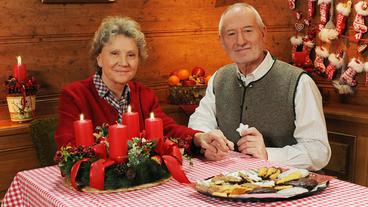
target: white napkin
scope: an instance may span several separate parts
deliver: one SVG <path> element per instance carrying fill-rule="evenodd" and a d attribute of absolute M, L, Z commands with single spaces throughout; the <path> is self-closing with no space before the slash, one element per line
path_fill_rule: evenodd
<path fill-rule="evenodd" d="M 241 137 L 241 132 L 248 129 L 249 127 L 247 124 L 245 125 L 241 123 L 240 123 L 239 127 L 235 130 L 240 134 Z"/>

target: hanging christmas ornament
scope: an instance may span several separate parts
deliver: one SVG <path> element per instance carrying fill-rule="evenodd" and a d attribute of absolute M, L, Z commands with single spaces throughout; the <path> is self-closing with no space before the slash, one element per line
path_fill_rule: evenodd
<path fill-rule="evenodd" d="M 360 40 L 361 39 L 363 34 L 367 32 L 368 29 L 366 25 L 365 24 L 365 16 L 367 16 L 368 14 L 368 4 L 364 1 L 360 1 L 354 5 L 354 8 L 356 12 L 356 15 L 353 24 L 354 30 L 356 33 L 354 36 L 356 40 Z"/>
<path fill-rule="evenodd" d="M 357 74 L 362 72 L 364 69 L 364 64 L 359 60 L 355 58 L 354 58 L 349 62 L 348 67 L 345 72 L 341 75 L 340 79 L 340 83 L 345 84 L 349 86 L 354 87 L 357 85 L 357 81 L 355 79 Z"/>
<path fill-rule="evenodd" d="M 314 16 L 315 14 L 315 4 L 317 0 L 308 0 L 308 17 L 310 17 L 310 18 Z"/>
<path fill-rule="evenodd" d="M 309 38 L 309 37 L 307 34 L 303 39 L 303 50 L 306 54 L 305 61 L 304 65 L 307 66 L 311 66 L 312 64 L 312 60 L 310 58 L 310 53 L 315 46 L 315 39 L 313 38 Z"/>
<path fill-rule="evenodd" d="M 304 22 L 302 20 L 302 13 L 300 11 L 296 11 L 298 12 L 295 12 L 296 21 L 295 25 L 295 29 L 297 33 L 301 32 L 304 28 Z"/>
<path fill-rule="evenodd" d="M 292 47 L 291 53 L 293 62 L 295 62 L 295 52 L 299 51 L 298 48 L 302 48 L 303 43 L 302 36 L 298 35 L 297 35 L 290 37 L 290 40 Z"/>
<path fill-rule="evenodd" d="M 324 63 L 325 57 L 326 59 L 329 55 L 329 51 L 325 47 L 321 46 L 317 46 L 315 49 L 316 57 L 314 61 L 314 66 L 316 70 L 317 73 L 324 73 L 326 69 L 326 67 Z"/>
<path fill-rule="evenodd" d="M 295 9 L 296 5 L 296 0 L 288 0 L 288 4 L 290 9 L 292 10 Z"/>
<path fill-rule="evenodd" d="M 320 28 L 320 31 L 318 35 L 320 39 L 324 42 L 329 43 L 333 40 L 338 38 L 338 33 L 335 26 L 333 22 L 333 1 L 331 1 L 330 4 L 330 10 L 329 15 L 330 15 L 328 19 L 329 19 L 326 25 L 322 28 Z"/>
<path fill-rule="evenodd" d="M 326 68 L 326 72 L 325 70 L 328 79 L 331 80 L 332 80 L 336 70 L 342 67 L 344 63 L 344 61 L 342 57 L 342 52 L 336 54 L 332 53 L 328 56 L 329 64 Z"/>
<path fill-rule="evenodd" d="M 321 29 L 318 35 L 318 36 L 322 41 L 323 42 L 330 43 L 331 41 L 332 40 L 337 39 L 339 34 L 331 18 L 328 22 L 325 27 Z"/>
<path fill-rule="evenodd" d="M 351 9 L 352 1 L 350 0 L 345 3 L 339 3 L 336 7 L 337 14 L 336 17 L 336 29 L 339 35 L 343 34 L 345 30 L 346 26 L 346 22 L 349 15 L 351 11 Z"/>
<path fill-rule="evenodd" d="M 329 19 L 329 13 L 331 5 L 332 0 L 318 0 L 319 9 L 320 15 L 320 22 L 318 27 L 320 31 L 325 26 Z"/>

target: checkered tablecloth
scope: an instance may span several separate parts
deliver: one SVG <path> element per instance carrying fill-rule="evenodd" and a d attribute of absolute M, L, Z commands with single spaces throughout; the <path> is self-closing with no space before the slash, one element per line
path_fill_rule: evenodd
<path fill-rule="evenodd" d="M 295 200 L 263 203 L 237 202 L 222 200 L 206 196 L 199 193 L 190 187 L 180 184 L 174 180 L 171 180 L 158 186 L 146 189 L 128 192 L 110 193 L 88 193 L 78 192 L 64 186 L 59 170 L 57 166 L 36 169 L 20 172 L 17 174 L 2 201 L 2 207 L 15 206 L 66 206 L 71 207 L 94 206 L 141 206 L 145 207 L 152 206 L 183 206 L 187 207 L 192 206 L 267 206 L 290 207 L 321 206 L 326 207 L 331 206 L 335 207 L 340 206 L 368 206 L 368 188 L 336 179 L 331 180 L 328 188 L 318 194 Z M 229 171 L 258 168 L 262 166 L 279 165 L 259 160 L 244 157 L 237 153 L 233 153 L 229 158 L 219 161 L 202 161 L 198 159 L 193 159 L 194 166 L 190 166 L 186 161 L 184 164 L 184 168 L 190 180 L 193 181 L 204 179 L 222 172 Z"/>

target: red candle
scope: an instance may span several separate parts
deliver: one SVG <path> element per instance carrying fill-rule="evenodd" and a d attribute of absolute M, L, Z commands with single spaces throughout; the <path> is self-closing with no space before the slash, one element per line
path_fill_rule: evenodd
<path fill-rule="evenodd" d="M 109 126 L 108 140 L 109 144 L 109 158 L 116 161 L 117 162 L 122 162 L 126 160 L 127 159 L 128 147 L 128 133 L 127 126 L 120 124 L 117 124 Z"/>
<path fill-rule="evenodd" d="M 131 107 L 129 104 L 128 109 L 128 111 L 122 115 L 122 124 L 127 126 L 128 134 L 128 139 L 130 140 L 135 137 L 139 137 L 140 128 L 139 125 L 139 116 L 137 112 L 133 112 L 131 111 Z"/>
<path fill-rule="evenodd" d="M 17 64 L 13 66 L 13 75 L 18 81 L 19 82 L 25 81 L 26 79 L 26 65 L 21 63 L 21 57 L 19 56 L 17 56 Z"/>
<path fill-rule="evenodd" d="M 87 119 L 84 119 L 84 115 L 82 113 L 80 116 L 80 120 L 74 121 L 74 128 L 76 141 L 76 145 L 79 146 L 79 145 L 86 146 L 90 146 L 94 144 L 93 129 L 91 120 Z"/>
<path fill-rule="evenodd" d="M 151 112 L 150 117 L 145 120 L 146 138 L 149 140 L 154 140 L 159 141 L 157 140 L 163 139 L 163 124 L 161 119 L 159 118 L 155 118 L 153 112 Z"/>

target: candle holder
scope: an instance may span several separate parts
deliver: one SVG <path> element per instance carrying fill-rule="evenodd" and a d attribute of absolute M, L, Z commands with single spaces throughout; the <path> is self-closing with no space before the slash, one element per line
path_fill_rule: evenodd
<path fill-rule="evenodd" d="M 10 117 L 11 121 L 18 122 L 22 122 L 29 121 L 34 119 L 35 114 L 36 94 L 38 90 L 39 86 L 35 78 L 33 77 L 26 79 L 22 81 L 18 81 L 16 77 L 10 76 L 9 77 L 5 84 L 7 95 L 6 95 Z"/>

